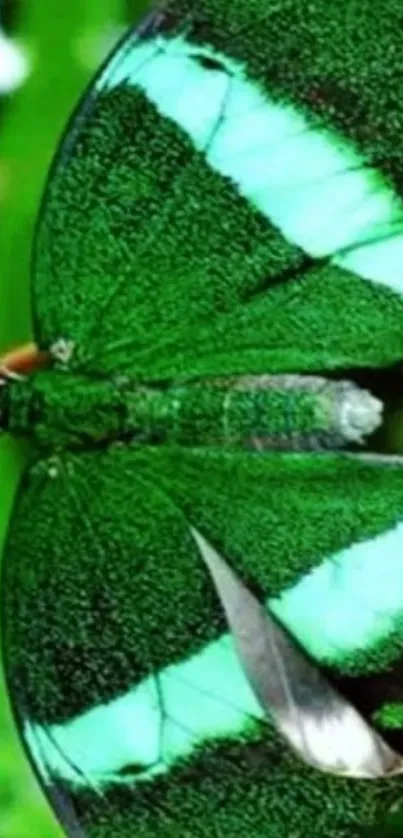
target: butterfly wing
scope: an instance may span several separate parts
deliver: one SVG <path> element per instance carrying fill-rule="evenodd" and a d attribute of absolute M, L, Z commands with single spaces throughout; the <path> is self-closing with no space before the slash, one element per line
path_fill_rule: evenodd
<path fill-rule="evenodd" d="M 184 0 L 175 0 L 124 41 L 90 89 L 59 151 L 47 189 L 37 235 L 33 293 L 36 339 L 44 349 L 63 339 L 74 348 L 69 367 L 100 373 L 118 371 L 149 380 L 229 373 L 298 371 L 391 364 L 402 357 L 402 248 L 401 155 L 390 151 L 401 146 L 400 82 L 382 60 L 371 63 L 371 87 L 366 84 L 368 53 L 345 36 L 350 29 L 339 8 L 329 10 L 325 2 L 307 8 L 310 25 L 306 27 L 298 4 L 268 10 L 266 0 L 232 4 L 230 15 L 214 0 L 206 0 L 200 10 Z M 388 2 L 380 14 L 369 13 L 365 28 L 366 43 L 378 42 L 380 21 L 384 46 L 390 17 Z M 387 81 L 387 89 L 397 111 L 384 132 L 386 112 L 379 95 Z M 287 18 L 287 43 L 278 42 Z M 399 65 L 400 46 L 393 41 L 395 60 Z M 356 101 L 360 101 L 360 121 L 356 120 Z M 325 40 L 330 25 L 336 37 Z"/>
<path fill-rule="evenodd" d="M 153 449 L 116 445 L 107 450 L 75 455 L 67 452 L 32 465 L 19 495 L 8 536 L 4 586 L 4 624 L 8 680 L 23 738 L 50 797 L 69 834 L 79 836 L 128 835 L 134 824 L 144 838 L 174 834 L 206 835 L 222 827 L 285 838 L 302 824 L 311 836 L 352 836 L 357 823 L 371 823 L 399 797 L 400 780 L 387 779 L 378 787 L 316 772 L 296 757 L 280 735 L 240 661 L 194 529 L 225 558 L 249 590 L 284 623 L 316 659 L 331 666 L 332 675 L 369 678 L 374 665 L 390 675 L 401 656 L 401 638 L 395 636 L 401 613 L 398 594 L 379 595 L 379 580 L 393 563 L 402 538 L 403 467 L 356 462 L 352 457 L 233 454 L 171 448 Z M 363 611 L 361 616 L 345 631 L 348 618 Z M 393 565 L 395 592 L 399 581 Z"/>

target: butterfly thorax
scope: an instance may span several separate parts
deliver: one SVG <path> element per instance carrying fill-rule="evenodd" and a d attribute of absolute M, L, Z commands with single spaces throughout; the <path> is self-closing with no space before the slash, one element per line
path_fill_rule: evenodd
<path fill-rule="evenodd" d="M 58 368 L 38 372 L 30 376 L 11 380 L 2 388 L 0 414 L 2 427 L 12 433 L 28 436 L 42 448 L 88 448 L 121 440 L 155 445 L 169 443 L 192 446 L 240 446 L 277 449 L 307 449 L 321 447 L 335 447 L 360 440 L 362 435 L 372 431 L 379 423 L 378 403 L 367 393 L 345 381 L 330 382 L 321 377 L 290 375 L 262 375 L 213 378 L 179 383 L 155 384 L 151 382 L 138 382 L 124 376 L 105 377 L 75 373 Z"/>

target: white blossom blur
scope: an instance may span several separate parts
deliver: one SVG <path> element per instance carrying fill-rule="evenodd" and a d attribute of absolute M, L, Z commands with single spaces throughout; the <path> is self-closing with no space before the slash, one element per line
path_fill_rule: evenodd
<path fill-rule="evenodd" d="M 0 95 L 8 93 L 12 91 L 16 88 L 24 81 L 28 74 L 28 61 L 21 48 L 5 35 L 1 28 L 0 31 Z"/>

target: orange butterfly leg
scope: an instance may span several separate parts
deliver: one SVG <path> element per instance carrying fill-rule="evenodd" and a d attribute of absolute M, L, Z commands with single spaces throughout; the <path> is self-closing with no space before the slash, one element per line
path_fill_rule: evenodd
<path fill-rule="evenodd" d="M 19 346 L 0 357 L 0 371 L 18 375 L 28 375 L 37 371 L 49 365 L 50 361 L 50 353 L 40 350 L 34 342 L 30 342 Z"/>

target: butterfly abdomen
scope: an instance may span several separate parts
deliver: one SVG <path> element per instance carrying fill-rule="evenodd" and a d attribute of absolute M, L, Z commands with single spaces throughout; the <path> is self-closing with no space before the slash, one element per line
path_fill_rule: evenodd
<path fill-rule="evenodd" d="M 253 447 L 259 450 L 305 450 L 323 448 L 337 448 L 351 442 L 359 442 L 380 424 L 381 403 L 367 392 L 346 381 L 333 382 L 318 376 L 284 375 L 257 375 L 215 379 L 168 391 L 172 413 L 171 434 L 176 442 L 183 444 L 215 444 Z"/>
<path fill-rule="evenodd" d="M 213 378 L 169 386 L 152 386 L 117 377 L 95 377 L 73 374 L 63 370 L 41 371 L 29 379 L 9 381 L 5 415 L 8 430 L 33 437 L 44 447 L 89 448 L 96 444 L 123 440 L 155 445 L 166 443 L 190 446 L 251 447 L 256 449 L 303 450 L 340 447 L 347 444 L 360 442 L 380 424 L 381 403 L 368 392 L 347 381 L 331 381 L 318 376 L 282 375 L 263 375 Z"/>

